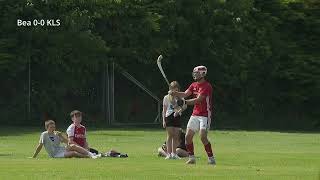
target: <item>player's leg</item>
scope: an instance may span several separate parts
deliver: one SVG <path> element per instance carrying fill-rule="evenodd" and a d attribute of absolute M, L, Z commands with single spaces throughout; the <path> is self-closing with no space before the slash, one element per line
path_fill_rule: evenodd
<path fill-rule="evenodd" d="M 202 129 L 201 128 L 200 133 L 201 140 L 205 148 L 206 152 L 208 156 L 208 157 L 212 157 L 213 156 L 213 152 L 212 150 L 210 141 L 208 139 L 207 135 L 208 131 L 204 129 Z"/>
<path fill-rule="evenodd" d="M 75 151 L 83 155 L 90 156 L 88 157 L 95 158 L 95 157 L 92 153 L 85 149 L 77 145 L 73 144 L 72 144 L 68 146 L 67 147 L 67 151 Z"/>
<path fill-rule="evenodd" d="M 164 148 L 160 147 L 158 149 L 158 156 L 162 157 L 166 157 L 167 155 L 167 153 L 162 149 Z"/>
<path fill-rule="evenodd" d="M 216 164 L 214 157 L 213 150 L 212 152 L 212 147 L 210 141 L 208 139 L 208 121 L 207 117 L 201 117 L 200 120 L 200 137 L 203 144 L 208 157 L 208 163 L 211 164 Z"/>
<path fill-rule="evenodd" d="M 105 153 L 106 156 L 111 157 L 118 157 L 121 153 L 113 149 L 111 149 Z"/>
<path fill-rule="evenodd" d="M 172 157 L 175 159 L 179 158 L 177 155 L 177 154 L 176 150 L 179 142 L 180 128 L 178 127 L 173 127 L 173 133 L 172 148 Z"/>
<path fill-rule="evenodd" d="M 190 164 L 195 164 L 194 148 L 193 142 L 193 138 L 195 134 L 195 131 L 191 129 L 188 128 L 186 132 L 186 138 L 185 136 L 186 143 L 186 147 L 188 152 L 189 160 L 185 163 Z"/>
<path fill-rule="evenodd" d="M 188 153 L 185 149 L 179 148 L 177 148 L 176 151 L 178 156 L 181 157 L 188 157 L 189 154 Z"/>
<path fill-rule="evenodd" d="M 174 116 L 173 123 L 172 122 L 173 129 L 173 133 L 172 150 L 172 159 L 179 159 L 179 155 L 178 157 L 176 150 L 179 144 L 180 133 L 181 121 L 181 117 L 179 114 L 178 116 Z"/>
<path fill-rule="evenodd" d="M 67 151 L 64 153 L 64 157 L 67 158 L 77 157 L 82 158 L 89 158 L 89 156 L 87 155 L 82 154 L 75 151 Z"/>
<path fill-rule="evenodd" d="M 172 127 L 168 127 L 166 128 L 167 132 L 167 139 L 166 143 L 167 147 L 167 155 L 165 159 L 169 159 L 171 158 L 172 150 L 173 150 L 172 145 L 173 136 L 174 132 L 174 128 Z"/>
<path fill-rule="evenodd" d="M 185 140 L 186 147 L 189 155 L 189 160 L 185 163 L 190 164 L 195 164 L 194 147 L 193 142 L 193 138 L 195 134 L 199 129 L 200 125 L 200 123 L 197 117 L 198 116 L 191 116 L 188 122 L 187 127 L 186 135 Z"/>
<path fill-rule="evenodd" d="M 111 149 L 105 153 L 102 153 L 104 157 L 119 157 L 123 158 L 124 157 L 128 157 L 128 155 L 124 153 L 120 153 L 119 151 L 112 149 Z"/>
<path fill-rule="evenodd" d="M 113 149 L 110 149 L 109 152 L 115 154 L 119 154 L 121 153 Z"/>

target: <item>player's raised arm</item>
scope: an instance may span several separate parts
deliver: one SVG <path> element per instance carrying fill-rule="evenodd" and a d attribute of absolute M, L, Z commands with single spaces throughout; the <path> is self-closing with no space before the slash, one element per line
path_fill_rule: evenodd
<path fill-rule="evenodd" d="M 62 142 L 66 144 L 68 144 L 69 141 L 68 140 L 63 134 L 63 133 L 59 131 L 55 131 L 55 132 L 59 137 Z"/>

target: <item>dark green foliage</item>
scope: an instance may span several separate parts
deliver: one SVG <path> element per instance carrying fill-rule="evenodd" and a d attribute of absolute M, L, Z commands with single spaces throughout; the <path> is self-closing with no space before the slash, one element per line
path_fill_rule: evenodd
<path fill-rule="evenodd" d="M 32 119 L 42 119 L 40 113 L 65 114 L 78 104 L 89 104 L 79 108 L 97 110 L 101 100 L 91 100 L 101 96 L 101 76 L 105 65 L 112 61 L 124 67 L 132 74 L 160 97 L 168 90 L 155 65 L 155 60 L 159 54 L 163 54 L 165 59 L 163 63 L 169 80 L 178 80 L 185 89 L 191 82 L 191 71 L 195 65 L 205 65 L 209 68 L 208 79 L 214 86 L 215 123 L 216 127 L 310 129 L 319 127 L 320 75 L 320 5 L 317 0 L 293 1 L 267 0 L 177 0 L 173 1 L 161 0 L 97 0 L 93 1 L 14 0 L 10 1 L 0 1 L 0 54 L 1 104 L 2 121 L 9 122 L 16 113 L 27 115 L 28 85 L 28 63 L 32 64 L 32 96 L 40 101 L 33 105 L 37 111 L 32 113 Z M 60 27 L 35 26 L 29 27 L 17 27 L 16 19 L 30 20 L 37 19 L 61 19 Z M 21 124 L 22 120 L 18 118 L 12 122 Z M 80 95 L 84 90 L 88 97 Z M 63 119 L 64 115 L 55 115 Z M 71 101 L 77 103 L 67 104 Z"/>

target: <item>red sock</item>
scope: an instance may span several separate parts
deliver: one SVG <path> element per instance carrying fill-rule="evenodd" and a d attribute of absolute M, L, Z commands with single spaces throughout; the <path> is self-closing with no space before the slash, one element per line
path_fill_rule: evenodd
<path fill-rule="evenodd" d="M 189 144 L 186 144 L 186 146 L 188 153 L 190 156 L 194 155 L 194 147 L 193 143 Z"/>
<path fill-rule="evenodd" d="M 208 157 L 212 157 L 213 155 L 212 148 L 211 147 L 211 143 L 210 142 L 206 145 L 204 145 L 206 153 L 207 153 Z"/>

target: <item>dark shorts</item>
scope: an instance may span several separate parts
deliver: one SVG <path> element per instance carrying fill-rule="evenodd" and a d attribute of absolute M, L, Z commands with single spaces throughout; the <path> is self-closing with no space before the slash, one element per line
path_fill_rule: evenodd
<path fill-rule="evenodd" d="M 187 151 L 187 149 L 185 145 L 185 142 L 182 142 L 176 147 L 182 149 L 186 151 Z M 164 142 L 164 144 L 162 146 L 162 150 L 166 151 L 166 142 Z"/>
<path fill-rule="evenodd" d="M 186 151 L 187 151 L 187 149 L 184 142 L 182 143 L 181 143 L 176 147 L 182 149 Z"/>
<path fill-rule="evenodd" d="M 181 116 L 178 115 L 177 117 L 174 117 L 174 113 L 173 112 L 170 116 L 166 117 L 165 116 L 166 127 L 175 127 L 180 128 L 181 126 Z"/>

